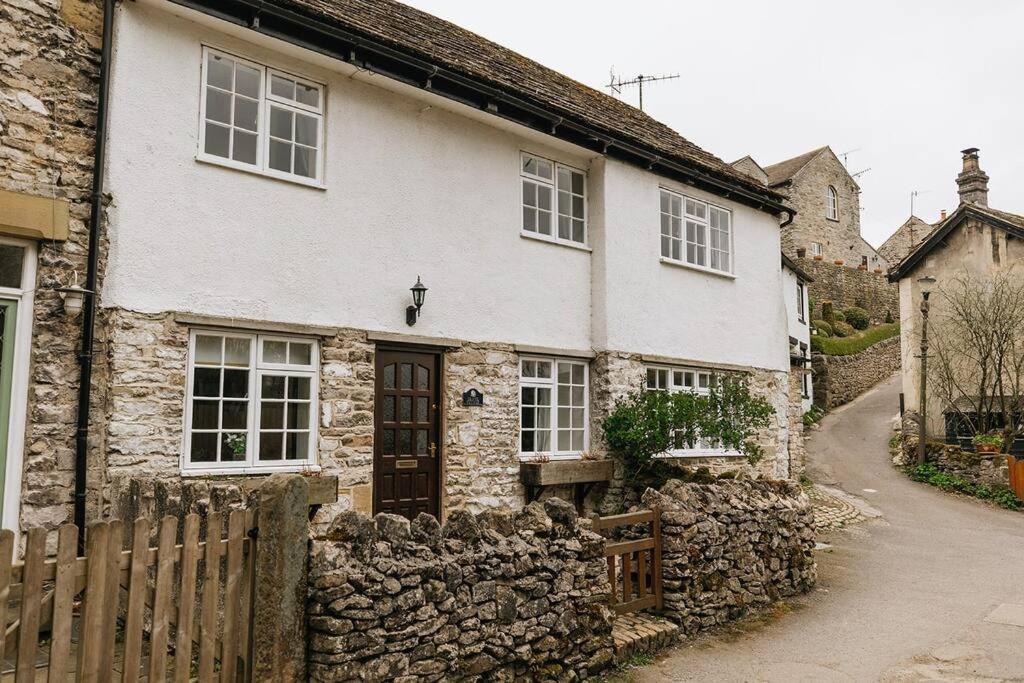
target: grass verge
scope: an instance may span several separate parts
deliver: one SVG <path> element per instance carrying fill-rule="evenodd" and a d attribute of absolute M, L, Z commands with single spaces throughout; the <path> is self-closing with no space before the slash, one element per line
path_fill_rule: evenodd
<path fill-rule="evenodd" d="M 811 337 L 811 344 L 812 350 L 828 355 L 839 356 L 856 354 L 879 342 L 899 335 L 899 323 L 887 323 L 870 328 L 866 330 L 847 337 L 826 337 L 815 335 Z"/>

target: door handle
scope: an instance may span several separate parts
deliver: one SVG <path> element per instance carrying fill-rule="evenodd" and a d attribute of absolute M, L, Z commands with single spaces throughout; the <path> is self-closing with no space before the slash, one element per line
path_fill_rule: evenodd
<path fill-rule="evenodd" d="M 433 441 L 429 447 L 430 456 L 432 459 L 436 458 L 436 445 Z"/>

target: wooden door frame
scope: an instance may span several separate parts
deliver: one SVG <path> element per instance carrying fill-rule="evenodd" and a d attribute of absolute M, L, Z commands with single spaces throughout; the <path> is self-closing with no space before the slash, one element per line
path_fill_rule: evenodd
<path fill-rule="evenodd" d="M 387 352 L 421 354 L 433 356 L 435 361 L 434 369 L 436 378 L 435 391 L 437 408 L 434 417 L 434 427 L 437 433 L 436 461 L 437 465 L 437 479 L 434 490 L 437 509 L 436 519 L 443 524 L 445 507 L 445 488 L 442 483 L 445 476 L 445 443 L 444 436 L 446 413 L 444 401 L 445 355 L 448 347 L 412 343 L 382 342 L 375 343 L 373 366 L 374 370 L 373 399 L 374 429 L 373 452 L 371 467 L 371 513 L 375 516 L 378 512 L 378 492 L 376 474 L 378 440 L 376 419 L 378 402 L 378 358 L 381 351 Z"/>

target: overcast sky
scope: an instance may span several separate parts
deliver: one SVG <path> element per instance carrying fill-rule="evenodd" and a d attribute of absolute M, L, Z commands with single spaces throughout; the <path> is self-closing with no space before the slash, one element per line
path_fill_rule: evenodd
<path fill-rule="evenodd" d="M 863 237 L 877 246 L 909 216 L 911 191 L 919 189 L 914 214 L 933 223 L 942 209 L 957 208 L 955 177 L 961 165 L 959 149 L 979 147 L 982 167 L 990 176 L 990 206 L 1024 214 L 1024 91 L 1022 87 L 1024 3 L 1014 0 L 941 1 L 873 0 L 839 3 L 782 0 L 778 2 L 723 0 L 712 2 L 541 0 L 484 3 L 479 0 L 407 0 L 410 4 L 461 25 L 595 88 L 607 84 L 611 67 L 625 79 L 640 74 L 680 74 L 682 78 L 645 87 L 645 110 L 703 148 L 730 162 L 748 153 L 764 166 L 827 144 L 838 154 L 855 149 L 848 157 L 849 171 L 860 174 Z M 636 105 L 636 90 L 623 92 L 623 98 Z"/>

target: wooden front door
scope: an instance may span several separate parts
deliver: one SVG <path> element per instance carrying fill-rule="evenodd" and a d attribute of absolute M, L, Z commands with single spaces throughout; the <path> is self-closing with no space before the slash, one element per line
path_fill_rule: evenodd
<path fill-rule="evenodd" d="M 421 511 L 439 517 L 439 494 L 440 452 L 439 443 L 440 405 L 439 380 L 441 361 L 440 353 L 379 349 L 376 354 L 373 511 L 391 513 L 414 519 Z"/>

